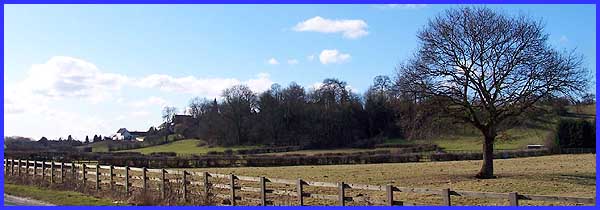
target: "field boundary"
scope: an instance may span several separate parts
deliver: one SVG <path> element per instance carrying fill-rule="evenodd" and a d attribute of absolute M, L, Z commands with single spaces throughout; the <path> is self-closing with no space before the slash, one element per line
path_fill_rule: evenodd
<path fill-rule="evenodd" d="M 111 190 L 118 190 L 117 186 L 123 186 L 121 190 L 129 194 L 135 188 L 142 190 L 143 192 L 154 191 L 165 198 L 165 188 L 168 183 L 177 183 L 181 185 L 179 198 L 184 201 L 188 201 L 192 186 L 199 187 L 206 197 L 210 195 L 229 200 L 229 205 L 236 205 L 238 201 L 250 200 L 264 206 L 273 204 L 273 199 L 268 199 L 268 194 L 292 197 L 295 205 L 305 206 L 304 198 L 310 198 L 334 201 L 337 205 L 344 206 L 349 202 L 366 202 L 370 204 L 391 206 L 404 205 L 420 205 L 401 201 L 394 199 L 394 192 L 399 192 L 423 194 L 440 197 L 443 202 L 438 205 L 452 206 L 452 196 L 465 197 L 484 198 L 507 199 L 510 206 L 518 206 L 521 200 L 577 203 L 578 204 L 595 204 L 595 198 L 536 195 L 520 194 L 516 192 L 504 193 L 461 191 L 447 189 L 410 188 L 391 185 L 374 185 L 310 181 L 301 179 L 296 180 L 262 177 L 255 177 L 230 174 L 223 174 L 204 172 L 196 172 L 184 170 L 139 168 L 133 167 L 117 167 L 112 165 L 86 164 L 24 160 L 4 159 L 5 174 L 10 176 L 41 177 L 42 182 L 56 183 L 65 182 L 65 177 L 69 174 L 73 178 L 96 190 L 109 186 Z M 351 189 L 385 192 L 385 199 L 369 200 L 359 197 L 348 196 L 345 192 Z M 314 187 L 329 188 L 337 191 L 337 195 L 313 194 L 304 190 L 305 187 Z M 267 183 L 295 186 L 295 190 L 267 189 Z M 240 181 L 256 183 L 258 187 L 244 187 L 240 185 Z M 240 196 L 242 192 L 247 193 L 258 193 L 258 198 Z M 226 180 L 228 184 L 218 184 L 210 181 L 216 178 Z M 228 193 L 211 193 L 210 188 L 221 189 Z M 157 188 L 150 187 L 150 182 L 157 184 Z"/>

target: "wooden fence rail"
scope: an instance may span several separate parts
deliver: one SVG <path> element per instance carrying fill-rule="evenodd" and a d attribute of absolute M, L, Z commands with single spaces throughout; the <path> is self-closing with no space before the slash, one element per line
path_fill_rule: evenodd
<path fill-rule="evenodd" d="M 122 190 L 126 193 L 130 193 L 133 187 L 146 191 L 150 189 L 158 190 L 163 199 L 165 195 L 165 183 L 176 183 L 181 184 L 181 199 L 186 202 L 189 198 L 191 186 L 197 186 L 205 196 L 209 196 L 209 188 L 219 189 L 223 191 L 229 191 L 228 194 L 214 193 L 213 196 L 230 200 L 229 205 L 236 205 L 238 201 L 248 200 L 257 201 L 259 205 L 271 205 L 275 201 L 269 199 L 268 194 L 275 195 L 295 197 L 294 201 L 296 205 L 305 205 L 305 198 L 329 200 L 343 206 L 350 202 L 367 202 L 364 198 L 347 196 L 346 191 L 351 190 L 379 191 L 386 194 L 383 200 L 371 200 L 370 203 L 381 205 L 417 205 L 412 203 L 396 200 L 393 192 L 424 194 L 440 196 L 443 205 L 448 206 L 452 205 L 452 197 L 464 197 L 506 199 L 511 206 L 518 206 L 520 200 L 576 203 L 581 204 L 595 204 L 595 198 L 532 195 L 520 194 L 516 192 L 503 193 L 459 191 L 448 189 L 435 189 L 402 187 L 390 185 L 376 185 L 354 184 L 342 182 L 337 183 L 310 181 L 299 179 L 293 180 L 263 177 L 254 177 L 231 174 L 223 174 L 167 169 L 148 169 L 144 168 L 108 166 L 93 164 L 84 164 L 22 160 L 4 159 L 5 174 L 10 176 L 21 175 L 37 177 L 41 176 L 42 181 L 46 180 L 47 173 L 49 169 L 48 179 L 51 183 L 64 182 L 67 172 L 71 171 L 71 177 L 81 181 L 82 185 L 93 184 L 93 189 L 98 190 L 106 186 L 110 190 Z M 305 190 L 306 186 L 328 188 L 332 191 L 337 191 L 338 195 L 329 195 L 310 193 Z M 268 189 L 269 183 L 295 186 L 294 190 Z M 241 186 L 240 181 L 257 183 L 256 187 L 247 187 Z M 227 184 L 212 183 L 209 178 L 227 180 Z M 243 197 L 243 193 L 258 193 L 258 199 L 247 196 Z M 154 183 L 156 187 L 150 187 L 150 183 Z M 134 181 L 141 180 L 141 184 Z M 115 186 L 124 186 L 119 189 Z M 100 169 L 109 171 L 100 171 Z"/>

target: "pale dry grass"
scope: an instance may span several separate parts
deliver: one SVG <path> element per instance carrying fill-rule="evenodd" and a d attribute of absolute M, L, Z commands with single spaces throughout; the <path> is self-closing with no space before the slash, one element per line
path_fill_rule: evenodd
<path fill-rule="evenodd" d="M 448 188 L 455 190 L 460 190 L 490 192 L 516 192 L 524 194 L 589 197 L 595 197 L 596 163 L 594 154 L 584 154 L 580 155 L 558 155 L 538 157 L 495 160 L 495 172 L 498 179 L 480 180 L 472 177 L 480 169 L 481 161 L 464 161 L 442 162 L 347 165 L 312 166 L 265 167 L 219 168 L 203 169 L 194 169 L 198 171 L 207 170 L 211 172 L 227 174 L 231 173 L 249 176 L 262 176 L 276 178 L 295 179 L 300 178 L 311 181 L 339 182 L 384 185 L 389 183 L 399 186 L 437 189 Z M 489 200 L 453 197 L 454 204 L 463 205 L 505 205 L 509 202 L 503 200 Z M 400 193 L 397 197 L 405 200 L 427 204 L 438 204 L 441 200 L 436 196 L 429 196 L 418 194 L 404 194 Z M 524 205 L 574 205 L 567 203 L 538 202 L 520 202 Z M 324 193 L 336 195 L 335 189 L 315 188 L 318 193 Z M 350 194 L 362 194 L 369 193 L 375 197 L 380 197 L 384 195 L 370 192 L 350 192 Z M 330 202 L 316 201 L 311 204 L 335 204 Z"/>

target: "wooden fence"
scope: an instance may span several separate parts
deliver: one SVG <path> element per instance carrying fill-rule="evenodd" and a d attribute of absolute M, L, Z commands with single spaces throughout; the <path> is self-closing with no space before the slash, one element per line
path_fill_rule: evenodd
<path fill-rule="evenodd" d="M 307 205 L 305 199 L 325 200 L 330 204 L 345 206 L 350 202 L 361 202 L 373 205 L 417 205 L 419 204 L 400 201 L 394 196 L 394 192 L 399 192 L 435 196 L 440 201 L 437 205 L 452 206 L 452 197 L 465 197 L 506 200 L 508 205 L 517 206 L 521 200 L 556 202 L 564 202 L 580 204 L 595 204 L 595 198 L 587 198 L 520 194 L 516 192 L 502 193 L 459 191 L 448 189 L 431 189 L 402 187 L 390 185 L 376 185 L 354 184 L 342 182 L 336 183 L 311 181 L 300 179 L 295 180 L 261 177 L 254 177 L 229 174 L 221 174 L 205 172 L 196 172 L 187 170 L 155 169 L 109 166 L 95 164 L 50 162 L 25 160 L 4 159 L 5 174 L 9 176 L 34 177 L 41 177 L 41 180 L 53 183 L 60 183 L 65 182 L 65 177 L 72 177 L 88 188 L 99 190 L 103 188 L 113 190 L 120 190 L 126 193 L 130 193 L 134 187 L 138 190 L 155 190 L 164 198 L 166 185 L 172 183 L 178 183 L 179 198 L 185 201 L 190 200 L 189 195 L 194 192 L 193 186 L 205 196 L 210 195 L 228 200 L 228 205 L 240 205 L 239 201 L 254 202 L 254 205 L 273 205 L 275 200 L 274 196 L 287 196 L 288 203 L 284 205 Z M 365 197 L 357 196 L 352 197 L 347 194 L 349 190 L 377 191 L 384 194 L 383 198 L 373 200 Z M 328 188 L 331 194 L 322 194 L 312 193 L 307 190 L 309 188 Z M 288 186 L 288 190 L 274 185 L 278 184 Z M 218 190 L 208 192 L 213 188 Z M 218 180 L 226 182 L 220 184 Z M 289 187 L 294 187 L 290 191 Z"/>

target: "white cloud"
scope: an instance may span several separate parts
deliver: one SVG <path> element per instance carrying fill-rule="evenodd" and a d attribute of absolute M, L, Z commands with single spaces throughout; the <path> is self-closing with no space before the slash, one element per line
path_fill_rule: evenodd
<path fill-rule="evenodd" d="M 383 5 L 376 5 L 376 8 L 385 9 L 419 9 L 424 8 L 428 6 L 427 4 L 387 4 Z"/>
<path fill-rule="evenodd" d="M 287 62 L 288 64 L 293 65 L 297 64 L 300 62 L 296 59 L 289 59 Z"/>
<path fill-rule="evenodd" d="M 320 53 L 319 58 L 320 62 L 323 64 L 343 63 L 348 61 L 351 57 L 349 54 L 340 53 L 337 49 L 329 50 L 330 49 L 325 49 Z"/>
<path fill-rule="evenodd" d="M 293 28 L 293 30 L 302 32 L 307 31 L 325 33 L 342 33 L 344 38 L 355 39 L 368 35 L 369 32 L 365 30 L 368 26 L 364 20 L 358 19 L 346 19 L 336 20 L 326 19 L 319 16 L 311 18 L 297 24 Z"/>
<path fill-rule="evenodd" d="M 315 82 L 317 83 L 312 83 L 314 84 L 310 85 L 310 89 L 312 89 L 316 90 L 320 89 L 323 84 L 322 82 Z"/>
<path fill-rule="evenodd" d="M 270 58 L 267 62 L 268 62 L 268 64 L 274 65 L 278 65 L 279 63 L 279 61 L 278 60 L 274 58 Z"/>
<path fill-rule="evenodd" d="M 314 60 L 315 56 L 316 55 L 309 55 L 308 57 L 307 55 L 307 60 L 312 61 Z"/>
<path fill-rule="evenodd" d="M 347 85 L 346 88 L 352 92 L 355 93 L 361 93 L 358 91 L 360 90 L 350 85 Z"/>
<path fill-rule="evenodd" d="M 15 105 L 22 108 L 17 112 L 11 112 L 5 109 L 5 121 L 12 122 L 5 124 L 5 129 L 6 135 L 16 135 L 32 137 L 37 140 L 43 136 L 56 139 L 60 136 L 64 138 L 68 135 L 72 135 L 76 138 L 82 140 L 86 137 L 84 135 L 103 134 L 111 133 L 114 128 L 97 113 L 87 113 L 83 117 L 81 113 L 65 110 L 61 110 L 61 106 L 53 107 L 41 96 L 37 95 L 24 95 L 20 97 Z"/>
<path fill-rule="evenodd" d="M 129 103 L 130 106 L 134 108 L 140 108 L 149 106 L 154 105 L 160 106 L 161 108 L 170 104 L 164 99 L 160 97 L 152 96 L 144 100 L 138 101 L 133 101 Z"/>
<path fill-rule="evenodd" d="M 130 112 L 130 116 L 133 117 L 145 117 L 150 115 L 151 114 L 147 111 L 143 111 L 144 110 L 140 111 L 136 111 Z"/>
<path fill-rule="evenodd" d="M 34 64 L 28 73 L 27 78 L 19 84 L 20 88 L 25 88 L 33 94 L 41 95 L 51 99 L 59 99 L 67 97 L 80 98 L 86 99 L 92 102 L 98 102 L 109 98 L 113 96 L 113 92 L 120 90 L 123 85 L 129 81 L 127 77 L 122 75 L 102 72 L 93 64 L 83 60 L 75 58 L 63 56 L 57 56 L 52 58 L 43 64 Z"/>
<path fill-rule="evenodd" d="M 259 73 L 256 78 L 243 81 L 232 78 L 198 78 L 191 76 L 175 78 L 169 75 L 157 74 L 150 75 L 136 81 L 135 83 L 138 87 L 147 88 L 157 88 L 163 91 L 170 92 L 194 94 L 211 98 L 215 97 L 219 97 L 223 90 L 234 85 L 242 84 L 246 84 L 254 91 L 260 92 L 268 89 L 273 82 L 270 79 L 270 75 L 265 73 Z"/>
<path fill-rule="evenodd" d="M 564 35 L 563 35 L 559 38 L 558 42 L 561 44 L 565 44 L 570 40 Z"/>
<path fill-rule="evenodd" d="M 23 105 L 18 103 L 17 99 L 18 98 L 11 93 L 7 93 L 5 88 L 4 108 L 4 113 L 7 114 L 16 114 L 23 113 L 25 110 L 23 106 Z M 12 95 L 7 95 L 10 94 Z"/>
<path fill-rule="evenodd" d="M 259 73 L 255 79 L 250 79 L 240 83 L 247 85 L 252 91 L 257 92 L 263 92 L 269 89 L 274 82 L 270 79 L 270 75 L 266 73 Z"/>
<path fill-rule="evenodd" d="M 120 127 L 129 127 L 150 126 L 150 117 L 155 111 L 151 110 L 149 105 L 163 106 L 171 104 L 157 95 L 137 102 L 133 102 L 122 94 L 125 89 L 134 87 L 148 89 L 156 89 L 170 92 L 188 94 L 193 96 L 212 97 L 219 97 L 223 89 L 240 84 L 247 84 L 253 91 L 260 92 L 267 90 L 273 83 L 269 74 L 261 73 L 252 78 L 241 80 L 234 78 L 197 78 L 193 76 L 177 77 L 161 74 L 154 74 L 138 78 L 131 78 L 124 75 L 103 72 L 96 66 L 89 62 L 75 58 L 61 56 L 51 58 L 46 63 L 33 65 L 23 80 L 5 84 L 4 95 L 4 107 L 5 121 L 12 123 L 5 124 L 5 134 L 10 135 L 23 135 L 37 138 L 44 136 L 51 138 L 65 137 L 70 134 L 80 139 L 87 135 L 100 134 L 104 135 L 112 133 Z M 102 106 L 116 104 L 124 105 L 130 109 L 117 109 L 115 113 L 95 112 L 88 112 L 80 110 L 96 110 L 92 106 L 101 106 L 92 104 L 103 102 Z M 128 118 L 132 117 L 143 118 L 143 122 L 134 122 Z M 74 106 L 82 109 L 73 110 Z M 115 121 L 120 122 L 116 126 Z"/>

